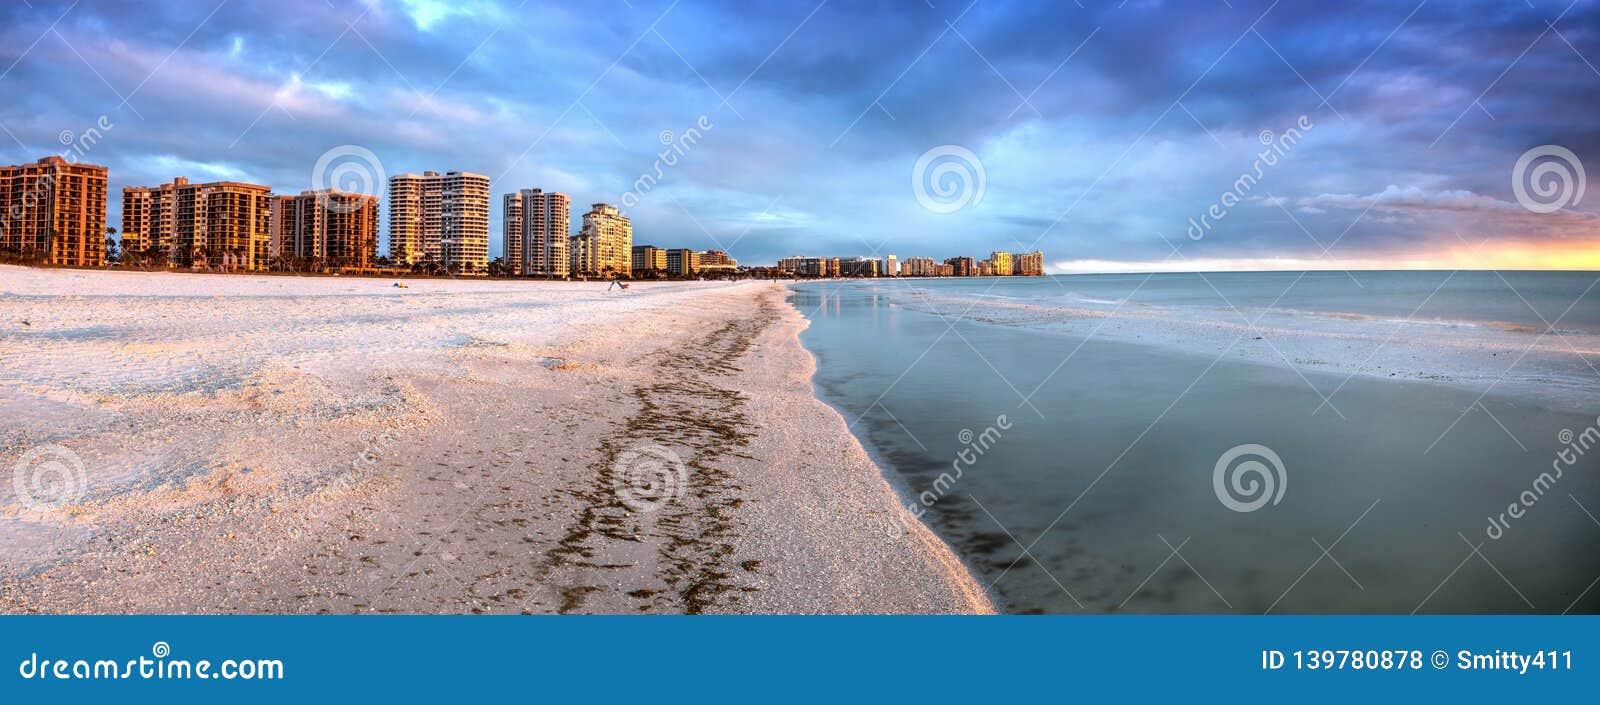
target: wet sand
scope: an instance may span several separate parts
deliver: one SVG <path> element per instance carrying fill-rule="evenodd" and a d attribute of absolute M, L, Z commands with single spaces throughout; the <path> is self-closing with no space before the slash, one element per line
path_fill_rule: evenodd
<path fill-rule="evenodd" d="M 805 322 L 774 284 L 641 284 L 618 296 L 598 284 L 425 281 L 394 291 L 384 281 L 28 270 L 0 267 L 4 395 L 0 460 L 12 475 L 35 447 L 63 448 L 83 461 L 83 489 L 59 506 L 27 501 L 6 481 L 0 492 L 0 610 L 9 613 L 813 613 L 992 612 L 990 600 L 948 547 L 915 521 L 837 413 L 810 393 L 814 363 L 797 339 Z"/>

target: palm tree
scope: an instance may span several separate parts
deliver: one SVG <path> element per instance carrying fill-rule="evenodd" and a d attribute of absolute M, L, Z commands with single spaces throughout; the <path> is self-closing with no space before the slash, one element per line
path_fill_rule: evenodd
<path fill-rule="evenodd" d="M 109 265 L 120 263 L 121 255 L 118 242 L 116 238 L 117 232 L 116 228 L 110 227 L 106 227 L 104 232 L 105 239 L 104 262 Z"/>

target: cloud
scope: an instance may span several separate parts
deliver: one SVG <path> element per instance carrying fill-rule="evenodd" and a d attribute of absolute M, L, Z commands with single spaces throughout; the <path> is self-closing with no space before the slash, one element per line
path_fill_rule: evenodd
<path fill-rule="evenodd" d="M 111 167 L 113 222 L 121 187 L 223 174 L 293 192 L 306 187 L 311 166 L 326 149 L 351 143 L 373 150 L 390 174 L 428 169 L 476 171 L 494 179 L 491 232 L 499 232 L 499 194 L 530 186 L 568 190 L 577 204 L 617 198 L 657 158 L 661 130 L 681 131 L 704 114 L 717 125 L 632 212 L 640 240 L 665 245 L 729 242 L 742 262 L 765 262 L 793 252 L 949 256 L 1037 246 L 1053 259 L 1160 262 L 1184 223 L 1251 167 L 1263 129 L 1279 133 L 1303 113 L 1317 124 L 1250 194 L 1252 207 L 1236 209 L 1195 247 L 1197 257 L 1290 261 L 1322 254 L 1300 227 L 1354 257 L 1454 239 L 1454 231 L 1507 240 L 1571 241 L 1592 232 L 1593 205 L 1532 219 L 1513 202 L 1508 172 L 1520 153 L 1539 144 L 1559 144 L 1600 163 L 1600 81 L 1579 54 L 1600 55 L 1600 5 L 1551 6 L 1483 0 L 1449 4 L 1280 5 L 1264 0 L 1223 3 L 927 3 L 920 0 L 795 5 L 724 0 L 636 0 L 600 11 L 590 2 L 307 0 L 263 4 L 121 4 L 36 0 L 0 4 L 1 163 L 27 162 L 59 149 L 58 134 L 108 116 L 118 125 L 89 157 Z M 941 145 L 964 145 L 983 160 L 989 183 L 982 204 L 949 215 L 927 212 L 915 199 L 909 174 L 921 153 Z"/>
<path fill-rule="evenodd" d="M 1301 207 L 1326 207 L 1362 210 L 1370 207 L 1378 210 L 1393 211 L 1447 211 L 1451 212 L 1472 211 L 1518 212 L 1524 210 L 1517 204 L 1462 189 L 1430 191 L 1415 186 L 1401 187 L 1390 183 L 1383 191 L 1365 196 L 1350 194 L 1325 194 L 1299 199 Z"/>

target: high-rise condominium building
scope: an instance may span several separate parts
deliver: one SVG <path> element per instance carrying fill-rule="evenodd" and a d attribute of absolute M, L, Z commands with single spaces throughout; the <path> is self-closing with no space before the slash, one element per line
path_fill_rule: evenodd
<path fill-rule="evenodd" d="M 1027 253 L 1016 253 L 1014 257 L 1016 274 L 1024 276 L 1040 276 L 1044 275 L 1043 255 L 1041 250 Z"/>
<path fill-rule="evenodd" d="M 729 256 L 727 252 L 716 250 L 708 250 L 697 254 L 696 272 L 729 274 L 737 271 L 738 265 L 737 260 Z"/>
<path fill-rule="evenodd" d="M 780 258 L 777 263 L 776 267 L 781 274 L 791 275 L 803 272 L 805 264 L 807 258 L 803 256 L 792 256 L 790 257 Z"/>
<path fill-rule="evenodd" d="M 879 262 L 876 258 L 864 257 L 848 257 L 839 259 L 840 267 L 840 275 L 847 277 L 875 277 L 879 276 L 878 268 Z"/>
<path fill-rule="evenodd" d="M 583 225 L 579 235 L 572 237 L 571 261 L 573 273 L 594 276 L 617 276 L 626 277 L 631 274 L 632 250 L 632 226 L 628 218 L 621 215 L 616 207 L 603 203 L 595 203 L 583 217 Z"/>
<path fill-rule="evenodd" d="M 480 275 L 487 273 L 489 202 L 490 181 L 487 176 L 465 172 L 449 172 L 442 175 L 434 171 L 426 171 L 422 175 L 404 174 L 389 179 L 390 214 L 389 219 L 391 258 L 398 264 L 436 263 L 452 273 Z"/>
<path fill-rule="evenodd" d="M 295 196 L 275 196 L 273 205 L 271 241 L 278 243 L 278 257 L 297 260 L 297 266 L 342 268 L 370 268 L 376 265 L 379 224 L 379 199 L 375 196 L 331 190 L 308 191 Z"/>
<path fill-rule="evenodd" d="M 95 266 L 104 262 L 107 188 L 107 167 L 75 163 L 58 156 L 49 156 L 30 164 L 0 167 L 0 250 L 35 255 L 53 264 Z"/>
<path fill-rule="evenodd" d="M 883 266 L 881 270 L 882 276 L 889 277 L 897 276 L 899 272 L 896 255 L 890 254 L 883 259 Z"/>
<path fill-rule="evenodd" d="M 647 245 L 635 245 L 632 249 L 632 268 L 634 277 L 646 276 L 667 271 L 667 251 L 658 247 Z"/>
<path fill-rule="evenodd" d="M 541 189 L 524 189 L 517 194 L 520 198 L 522 223 L 520 228 L 522 269 L 516 270 L 523 274 L 544 277 L 565 278 L 572 273 L 570 246 L 570 198 L 566 193 L 546 192 Z"/>
<path fill-rule="evenodd" d="M 287 195 L 273 195 L 270 204 L 268 258 L 273 260 L 294 257 L 293 230 L 293 222 L 296 197 Z"/>
<path fill-rule="evenodd" d="M 945 263 L 952 267 L 952 276 L 965 277 L 974 275 L 974 260 L 970 257 L 957 256 L 946 260 Z"/>
<path fill-rule="evenodd" d="M 700 255 L 693 250 L 680 248 L 678 249 L 670 249 L 666 251 L 666 268 L 668 273 L 675 276 L 692 276 L 698 272 L 700 263 Z"/>
<path fill-rule="evenodd" d="M 181 176 L 169 183 L 153 187 L 126 187 L 123 192 L 123 250 L 133 256 L 164 255 L 167 263 L 178 266 L 243 270 L 265 269 L 270 262 L 269 249 L 271 234 L 273 197 L 269 186 L 229 181 L 193 184 Z"/>
<path fill-rule="evenodd" d="M 1011 254 L 1006 252 L 992 252 L 989 258 L 994 268 L 995 275 L 1000 276 L 1009 276 L 1013 275 L 1013 259 Z"/>
<path fill-rule="evenodd" d="M 503 195 L 502 223 L 503 227 L 503 261 L 506 270 L 517 275 L 522 275 L 524 270 L 523 249 L 523 238 L 522 195 L 520 191 Z"/>
<path fill-rule="evenodd" d="M 902 266 L 901 276 L 907 276 L 928 277 L 937 275 L 936 263 L 931 258 L 923 257 L 913 257 L 907 259 Z"/>

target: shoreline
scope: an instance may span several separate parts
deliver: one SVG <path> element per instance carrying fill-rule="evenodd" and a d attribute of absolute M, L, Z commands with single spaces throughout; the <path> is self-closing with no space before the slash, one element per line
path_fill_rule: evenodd
<path fill-rule="evenodd" d="M 943 535 L 926 517 L 917 517 L 908 510 L 916 501 L 916 494 L 911 486 L 909 477 L 889 460 L 883 449 L 877 447 L 867 435 L 856 433 L 847 418 L 845 409 L 827 394 L 815 379 L 820 363 L 814 354 L 800 341 L 800 336 L 812 323 L 792 301 L 793 284 L 785 286 L 787 304 L 801 319 L 793 334 L 795 342 L 805 351 L 808 362 L 807 381 L 813 397 L 831 410 L 843 427 L 842 432 L 852 438 L 882 475 L 894 494 L 896 503 L 901 510 L 899 530 L 903 532 L 921 531 L 951 555 L 953 563 L 989 605 L 994 614 L 1009 613 L 1002 597 L 996 590 L 985 587 L 980 577 L 982 573 L 969 558 L 956 549 L 950 539 Z"/>
<path fill-rule="evenodd" d="M 829 411 L 841 434 L 849 439 L 881 478 L 892 495 L 896 516 L 894 527 L 915 537 L 948 572 L 950 580 L 984 613 L 1004 613 L 997 593 L 984 587 L 978 577 L 980 573 L 928 522 L 911 514 L 908 509 L 914 497 L 908 481 L 868 440 L 854 433 L 843 411 L 826 397 L 815 380 L 819 365 L 815 355 L 805 347 L 800 337 L 802 332 L 812 324 L 792 301 L 790 285 L 784 285 L 784 304 L 792 319 L 786 323 L 787 334 L 793 345 L 803 353 L 805 364 L 800 374 L 812 399 Z"/>
<path fill-rule="evenodd" d="M 950 548 L 917 522 L 910 542 L 877 528 L 906 512 L 889 480 L 834 410 L 811 393 L 814 362 L 797 337 L 806 322 L 775 283 L 661 283 L 607 296 L 604 283 L 495 285 L 433 280 L 399 291 L 368 279 L 315 278 L 286 293 L 286 278 L 121 276 L 6 268 L 8 296 L 0 296 L 0 341 L 17 354 L 0 365 L 6 466 L 42 444 L 72 452 L 85 465 L 84 495 L 61 507 L 30 507 L 4 482 L 0 499 L 0 613 L 993 613 L 994 606 Z M 663 468 L 685 481 L 658 506 L 627 505 L 628 497 L 651 503 Z M 105 296 L 130 297 L 113 308 L 93 303 Z"/>

